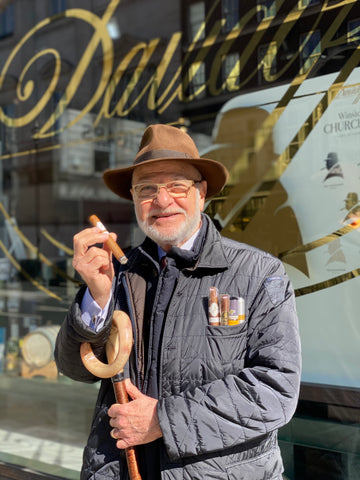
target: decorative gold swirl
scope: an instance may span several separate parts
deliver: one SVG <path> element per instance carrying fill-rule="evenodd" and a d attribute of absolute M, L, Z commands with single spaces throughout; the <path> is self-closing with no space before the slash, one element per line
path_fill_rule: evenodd
<path fill-rule="evenodd" d="M 360 275 L 360 268 L 358 268 L 346 273 L 319 283 L 295 289 L 295 294 L 297 297 L 313 293 L 324 289 L 329 288 L 342 283 L 346 281 L 354 279 Z"/>
<path fill-rule="evenodd" d="M 8 221 L 11 223 L 13 229 L 17 234 L 21 240 L 39 259 L 42 262 L 53 269 L 55 272 L 65 279 L 70 281 L 78 285 L 81 284 L 76 279 L 67 275 L 64 271 L 60 269 L 44 255 L 38 251 L 38 249 L 32 244 L 28 238 L 26 238 L 19 228 L 15 224 L 10 216 L 7 212 L 2 203 L 0 201 L 0 210 Z"/>
<path fill-rule="evenodd" d="M 67 254 L 71 256 L 73 255 L 73 250 L 69 248 L 65 245 L 62 243 L 58 241 L 52 236 L 44 229 L 40 229 L 41 232 L 47 240 L 59 249 Z"/>
<path fill-rule="evenodd" d="M 299 246 L 285 252 L 280 253 L 278 256 L 281 260 L 286 261 L 286 257 L 296 254 L 303 253 L 313 250 L 333 241 L 340 237 L 345 235 L 360 227 L 360 222 L 356 221 L 339 229 L 338 230 L 319 239 L 304 245 Z"/>
<path fill-rule="evenodd" d="M 49 296 L 57 300 L 62 301 L 63 299 L 52 292 L 42 285 L 28 274 L 19 264 L 16 260 L 6 248 L 2 241 L 0 239 L 0 247 L 1 249 L 9 260 L 18 271 L 30 282 L 38 289 L 42 291 L 48 295 Z"/>
<path fill-rule="evenodd" d="M 34 81 L 30 80 L 23 86 L 24 79 L 31 67 L 38 59 L 46 55 L 52 54 L 55 59 L 55 67 L 53 76 L 48 87 L 35 108 L 19 119 L 11 119 L 13 122 L 13 127 L 20 126 L 24 124 L 27 124 L 34 120 L 50 100 L 56 88 L 61 68 L 61 60 L 58 52 L 54 49 L 48 48 L 36 54 L 25 66 L 20 76 L 17 88 L 18 99 L 24 102 L 32 95 L 34 88 Z"/>
<path fill-rule="evenodd" d="M 97 48 L 101 43 L 103 50 L 103 66 L 99 83 L 95 92 L 85 107 L 79 114 L 66 128 L 71 127 L 88 113 L 99 100 L 104 92 L 109 80 L 113 65 L 113 46 L 106 25 L 121 0 L 112 0 L 102 18 L 84 9 L 68 9 L 62 17 L 75 18 L 88 23 L 94 30 L 93 36 L 89 43 L 72 76 L 63 96 L 60 100 L 56 109 L 47 121 L 42 125 L 34 136 L 36 138 L 44 138 L 53 136 L 56 132 L 50 130 L 67 107 L 77 91 Z M 23 85 L 25 77 L 34 63 L 42 56 L 52 54 L 55 59 L 55 69 L 49 85 L 40 99 L 32 109 L 23 116 L 16 118 L 9 118 L 0 106 L 0 121 L 10 128 L 23 127 L 38 117 L 48 103 L 55 91 L 61 68 L 61 61 L 59 53 L 55 49 L 47 48 L 33 56 L 25 66 L 20 76 L 16 94 L 21 102 L 25 102 L 32 95 L 34 88 L 34 81 L 30 80 Z M 8 57 L 0 74 L 0 89 L 2 88 L 4 81 L 15 58 L 27 41 L 52 22 L 54 17 L 45 19 L 34 26 L 19 42 Z"/>

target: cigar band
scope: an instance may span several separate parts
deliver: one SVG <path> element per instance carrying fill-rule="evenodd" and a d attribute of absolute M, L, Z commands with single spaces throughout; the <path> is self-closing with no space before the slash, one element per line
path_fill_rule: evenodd
<path fill-rule="evenodd" d="M 98 221 L 96 225 L 98 228 L 104 232 L 107 232 L 107 230 L 103 224 L 99 221 Z"/>
<path fill-rule="evenodd" d="M 217 317 L 219 314 L 219 308 L 217 303 L 211 303 L 209 307 L 209 315 L 211 315 L 213 317 Z"/>

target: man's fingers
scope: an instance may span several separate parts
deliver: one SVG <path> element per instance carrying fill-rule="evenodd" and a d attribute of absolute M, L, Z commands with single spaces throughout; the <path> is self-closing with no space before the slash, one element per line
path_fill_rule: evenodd
<path fill-rule="evenodd" d="M 111 257 L 109 257 L 109 253 L 102 249 L 95 247 L 91 247 L 85 255 L 73 259 L 73 265 L 80 275 L 84 273 L 91 277 L 99 273 L 105 273 L 112 269 Z"/>
<path fill-rule="evenodd" d="M 109 234 L 105 232 L 101 232 L 96 226 L 92 228 L 86 229 L 79 233 L 74 236 L 73 245 L 74 253 L 74 257 L 81 256 L 85 255 L 89 248 L 90 247 L 98 243 L 104 243 L 108 238 Z"/>
<path fill-rule="evenodd" d="M 128 394 L 133 400 L 142 396 L 143 395 L 139 389 L 132 383 L 130 379 L 125 379 L 125 387 Z"/>

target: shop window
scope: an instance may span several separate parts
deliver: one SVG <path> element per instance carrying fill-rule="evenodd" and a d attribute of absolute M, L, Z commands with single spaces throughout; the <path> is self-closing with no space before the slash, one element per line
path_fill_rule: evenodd
<path fill-rule="evenodd" d="M 313 33 L 309 32 L 305 34 L 301 35 L 300 39 L 301 57 L 300 55 L 301 63 L 301 74 L 307 73 L 311 68 L 318 60 L 321 54 L 321 36 L 320 31 L 314 31 Z"/>
<path fill-rule="evenodd" d="M 277 9 L 276 8 L 276 0 L 259 0 L 257 1 L 258 9 L 258 13 L 257 17 L 259 22 L 275 17 Z"/>
<path fill-rule="evenodd" d="M 189 41 L 193 41 L 195 38 L 200 39 L 205 38 L 205 2 L 197 2 L 190 5 L 189 16 Z M 199 33 L 200 29 L 202 31 Z"/>
<path fill-rule="evenodd" d="M 10 35 L 14 33 L 14 5 L 12 4 L 8 5 L 5 9 L 1 9 L 0 12 L 0 38 L 3 38 Z"/>
<path fill-rule="evenodd" d="M 277 46 L 275 42 L 265 45 L 261 45 L 258 50 L 258 63 L 259 67 L 258 74 L 259 86 L 267 82 L 272 81 L 272 77 L 276 74 L 277 70 L 276 58 L 277 54 Z"/>
<path fill-rule="evenodd" d="M 2 121 L 0 124 L 0 153 L 5 154 L 14 152 L 16 148 L 16 134 L 14 129 L 5 125 Z M 15 106 L 13 103 L 8 105 L 4 105 L 1 107 L 6 117 L 11 118 L 11 119 L 15 117 Z"/>
<path fill-rule="evenodd" d="M 55 91 L 52 97 L 51 102 L 51 107 L 52 115 L 56 115 L 56 109 L 59 108 L 59 103 L 63 97 L 65 92 L 61 91 Z M 55 121 L 54 126 L 54 132 L 58 132 L 61 127 L 60 122 L 58 117 Z M 55 137 L 59 134 L 57 133 L 56 133 Z"/>
<path fill-rule="evenodd" d="M 304 9 L 309 6 L 311 6 L 316 5 L 320 3 L 319 0 L 299 0 L 298 2 L 298 6 L 299 10 Z"/>
<path fill-rule="evenodd" d="M 109 168 L 109 153 L 105 151 L 97 150 L 95 150 L 94 164 L 94 168 L 95 172 L 102 173 L 104 170 Z"/>
<path fill-rule="evenodd" d="M 240 70 L 240 63 L 239 52 L 234 52 L 236 53 L 231 53 L 223 57 L 223 81 L 228 91 L 233 91 L 239 89 L 238 82 L 239 84 Z"/>
<path fill-rule="evenodd" d="M 205 96 L 205 64 L 202 62 L 196 62 L 191 65 L 189 72 L 189 92 L 192 100 L 202 98 Z"/>
<path fill-rule="evenodd" d="M 235 28 L 239 21 L 239 5 L 238 0 L 222 0 L 222 18 L 224 22 L 223 31 L 228 32 Z"/>
<path fill-rule="evenodd" d="M 348 23 L 348 42 L 356 42 L 356 44 L 360 44 L 360 19 L 356 19 L 351 21 Z"/>
<path fill-rule="evenodd" d="M 51 5 L 51 14 L 54 15 L 65 11 L 66 9 L 66 0 L 52 0 Z"/>

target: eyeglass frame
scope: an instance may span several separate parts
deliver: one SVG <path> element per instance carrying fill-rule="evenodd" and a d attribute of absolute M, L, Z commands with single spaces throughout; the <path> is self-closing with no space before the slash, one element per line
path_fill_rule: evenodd
<path fill-rule="evenodd" d="M 182 179 L 175 179 L 165 183 L 158 183 L 148 182 L 132 185 L 132 188 L 130 190 L 133 196 L 141 201 L 151 201 L 157 198 L 159 194 L 160 188 L 165 188 L 168 194 L 173 198 L 187 198 L 189 194 L 191 187 L 198 183 L 202 183 L 203 179 L 198 180 Z M 173 196 L 168 190 L 167 185 L 175 182 L 186 182 L 186 183 L 190 182 L 188 189 L 184 194 L 177 195 Z M 153 197 L 141 198 L 137 197 L 136 187 L 143 186 L 145 185 L 156 186 L 157 190 Z"/>

